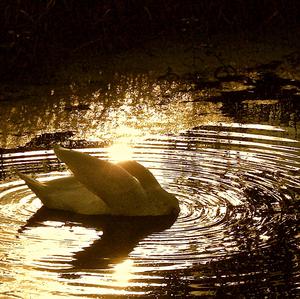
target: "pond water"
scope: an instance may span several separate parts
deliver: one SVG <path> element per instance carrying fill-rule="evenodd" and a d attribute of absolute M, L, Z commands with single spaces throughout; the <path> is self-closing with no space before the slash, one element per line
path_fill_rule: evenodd
<path fill-rule="evenodd" d="M 143 77 L 121 79 L 118 84 L 89 92 L 63 92 L 50 87 L 47 96 L 30 99 L 20 99 L 13 104 L 6 102 L 1 103 L 0 226 L 0 298 L 125 298 L 129 297 L 186 298 L 190 297 L 221 298 L 236 296 L 240 298 L 293 298 L 299 294 L 299 234 L 298 230 L 300 187 L 299 105 L 297 90 L 286 96 L 284 90 L 292 90 L 282 86 L 280 94 L 259 94 L 258 87 L 234 81 L 218 86 L 196 89 L 195 85 L 153 80 Z M 165 189 L 175 194 L 179 200 L 181 210 L 178 217 L 111 217 L 107 216 L 89 217 L 44 209 L 39 200 L 14 173 L 14 167 L 45 181 L 68 175 L 65 167 L 55 157 L 50 147 L 56 143 L 79 149 L 101 158 L 116 161 L 122 159 L 135 159 L 150 169 Z"/>

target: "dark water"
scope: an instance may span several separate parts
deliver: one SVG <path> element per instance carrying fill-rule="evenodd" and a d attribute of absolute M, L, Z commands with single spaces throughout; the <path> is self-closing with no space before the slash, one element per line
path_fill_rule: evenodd
<path fill-rule="evenodd" d="M 300 146 L 298 132 L 299 122 L 296 102 L 289 99 L 239 99 L 229 104 L 228 99 L 191 102 L 196 93 L 184 92 L 172 87 L 145 85 L 136 93 L 136 85 L 130 82 L 117 104 L 104 108 L 103 99 L 94 100 L 88 107 L 78 107 L 78 102 L 67 104 L 62 100 L 52 100 L 43 111 L 43 101 L 31 118 L 25 116 L 30 105 L 22 101 L 16 107 L 5 106 L 11 117 L 22 119 L 24 127 L 12 121 L 6 124 L 7 134 L 2 133 L 2 149 L 0 196 L 0 293 L 3 298 L 119 298 L 133 297 L 182 298 L 192 297 L 215 298 L 296 298 L 299 293 L 299 233 L 298 228 L 300 189 Z M 117 160 L 130 157 L 149 167 L 164 187 L 179 198 L 181 210 L 178 218 L 164 217 L 87 217 L 42 209 L 39 199 L 13 174 L 13 167 L 34 174 L 43 181 L 67 175 L 65 168 L 56 159 L 49 147 L 56 142 L 80 147 L 85 151 L 104 159 Z M 8 150 L 9 145 L 15 145 L 18 139 L 19 147 Z M 89 101 L 81 99 L 82 106 Z M 155 97 L 155 87 L 160 94 Z M 162 88 L 167 96 L 161 96 Z"/>

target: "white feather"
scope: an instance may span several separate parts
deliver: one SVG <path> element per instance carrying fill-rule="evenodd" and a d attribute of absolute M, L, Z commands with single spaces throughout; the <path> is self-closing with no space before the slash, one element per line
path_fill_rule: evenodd
<path fill-rule="evenodd" d="M 54 151 L 58 158 L 65 163 L 75 176 L 73 176 L 57 179 L 43 183 L 37 181 L 24 174 L 18 173 L 28 186 L 41 200 L 46 207 L 54 209 L 69 210 L 77 213 L 93 215 L 98 214 L 124 215 L 129 216 L 165 215 L 179 212 L 178 200 L 174 196 L 163 189 L 150 171 L 140 164 L 134 161 L 127 161 L 115 164 L 97 158 L 84 153 L 55 146 Z"/>

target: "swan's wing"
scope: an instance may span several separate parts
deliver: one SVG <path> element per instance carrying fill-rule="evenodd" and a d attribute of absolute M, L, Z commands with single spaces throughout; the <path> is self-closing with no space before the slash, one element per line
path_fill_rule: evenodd
<path fill-rule="evenodd" d="M 77 180 L 92 192 L 101 198 L 115 214 L 125 214 L 130 215 L 130 213 L 135 214 L 144 208 L 144 206 L 147 201 L 147 197 L 143 188 L 137 179 L 121 167 L 107 161 L 101 160 L 87 154 L 72 150 L 67 149 L 60 147 L 55 147 L 54 150 L 58 158 L 65 163 L 72 172 Z"/>
<path fill-rule="evenodd" d="M 90 215 L 99 214 L 106 214 L 111 212 L 103 200 L 98 196 L 89 190 L 84 186 L 73 176 L 66 177 L 60 178 L 49 181 L 45 184 L 47 188 L 47 199 L 49 204 L 45 206 L 63 210 L 72 211 L 77 213 Z"/>
<path fill-rule="evenodd" d="M 158 188 L 161 187 L 159 183 L 151 172 L 145 167 L 139 163 L 133 160 L 129 160 L 125 161 L 121 161 L 116 164 L 124 169 L 136 178 L 137 178 L 141 185 L 143 186 L 144 190 L 150 190 L 154 188 Z"/>

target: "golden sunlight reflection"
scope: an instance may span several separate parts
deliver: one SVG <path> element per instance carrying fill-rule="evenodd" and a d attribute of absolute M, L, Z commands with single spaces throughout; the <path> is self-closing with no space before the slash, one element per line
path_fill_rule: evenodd
<path fill-rule="evenodd" d="M 213 103 L 206 101 L 194 101 L 194 93 L 179 92 L 180 85 L 166 87 L 155 84 L 148 78 L 141 77 L 134 81 L 125 79 L 117 83 L 115 88 L 110 90 L 108 94 L 96 93 L 89 97 L 69 96 L 65 98 L 51 96 L 51 102 L 47 97 L 39 99 L 35 104 L 20 101 L 12 106 L 8 105 L 1 107 L 6 118 L 0 119 L 0 147 L 11 148 L 28 144 L 35 145 L 30 141 L 39 142 L 36 136 L 57 132 L 73 132 L 77 140 L 98 141 L 106 138 L 113 140 L 124 137 L 136 138 L 151 135 L 176 133 L 209 122 L 231 122 L 231 117 L 222 114 L 222 102 Z"/>
<path fill-rule="evenodd" d="M 132 274 L 133 266 L 134 262 L 132 260 L 128 259 L 127 259 L 114 267 L 113 280 L 117 285 L 121 287 L 125 287 L 128 283 L 132 277 L 134 275 Z"/>
<path fill-rule="evenodd" d="M 21 238 L 21 245 L 13 252 L 13 256 L 10 258 L 21 258 L 27 265 L 39 264 L 44 260 L 52 260 L 56 258 L 58 263 L 60 259 L 59 257 L 65 257 L 62 259 L 67 259 L 72 260 L 73 253 L 78 251 L 85 247 L 90 245 L 93 241 L 99 238 L 102 232 L 98 232 L 93 229 L 89 229 L 79 226 L 65 226 L 64 223 L 56 221 L 48 221 L 44 222 L 45 227 L 36 227 L 26 231 L 26 235 L 32 238 Z M 69 267 L 69 264 L 64 266 Z"/>
<path fill-rule="evenodd" d="M 6 273 L 8 270 L 12 275 L 7 279 L 11 279 L 10 284 L 0 286 L 0 292 L 8 293 L 19 294 L 18 298 L 57 298 L 54 294 L 64 293 L 65 295 L 71 287 L 60 277 L 60 273 L 72 268 L 72 262 L 74 259 L 74 254 L 86 247 L 90 246 L 93 242 L 101 237 L 102 232 L 76 225 L 68 226 L 63 222 L 57 221 L 44 221 L 43 226 L 37 227 L 33 227 L 24 231 L 15 241 L 15 245 L 9 249 L 1 261 L 7 263 Z M 13 263 L 12 261 L 23 261 L 18 264 Z M 1 271 L 4 269 L 0 269 L 0 275 L 6 275 Z M 10 265 L 14 268 L 9 269 Z"/>
<path fill-rule="evenodd" d="M 142 133 L 137 129 L 126 125 L 119 125 L 115 132 L 117 136 L 126 136 L 131 137 L 138 136 Z"/>
<path fill-rule="evenodd" d="M 133 149 L 130 143 L 124 140 L 113 144 L 113 145 L 108 148 L 108 153 L 109 157 L 112 161 L 117 162 L 127 160 L 131 160 L 133 155 Z"/>

